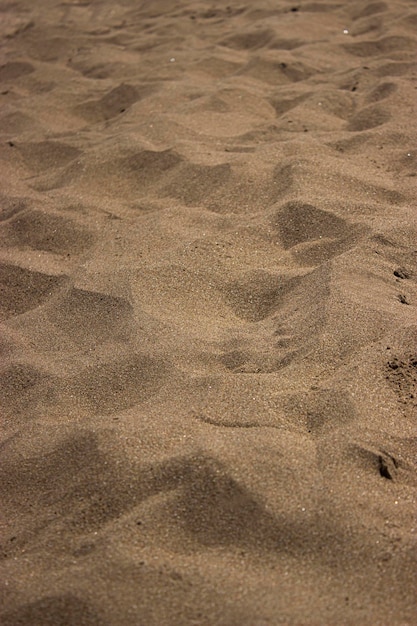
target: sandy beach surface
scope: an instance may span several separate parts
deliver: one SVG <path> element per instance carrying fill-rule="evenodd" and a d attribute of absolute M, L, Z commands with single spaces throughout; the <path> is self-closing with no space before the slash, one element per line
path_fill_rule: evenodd
<path fill-rule="evenodd" d="M 0 5 L 0 290 L 1 511 L 0 620 L 2 626 L 389 626 L 417 624 L 417 343 L 416 94 L 417 6 L 415 1 L 200 0 L 3 0 Z"/>

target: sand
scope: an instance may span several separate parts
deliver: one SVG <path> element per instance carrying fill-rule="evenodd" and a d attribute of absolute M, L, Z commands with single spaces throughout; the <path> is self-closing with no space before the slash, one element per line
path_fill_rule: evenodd
<path fill-rule="evenodd" d="M 414 0 L 358 1 L 260 0 L 256 3 L 186 0 L 15 1 L 1 2 L 0 101 L 0 289 L 1 339 L 0 345 L 2 562 L 0 580 L 2 626 L 129 626 L 404 625 L 417 623 L 416 570 L 417 227 L 416 212 L 416 5 Z"/>

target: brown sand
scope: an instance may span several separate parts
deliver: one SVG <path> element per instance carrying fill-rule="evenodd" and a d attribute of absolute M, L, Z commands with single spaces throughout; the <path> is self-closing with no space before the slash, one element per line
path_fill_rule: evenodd
<path fill-rule="evenodd" d="M 415 105 L 417 7 L 414 0 L 297 2 L 286 1 L 91 0 L 5 0 L 1 3 L 0 130 L 1 223 L 0 228 L 1 393 L 3 425 L 1 440 L 1 496 L 3 515 L 1 592 L 2 626 L 325 625 L 416 624 L 416 328 Z"/>

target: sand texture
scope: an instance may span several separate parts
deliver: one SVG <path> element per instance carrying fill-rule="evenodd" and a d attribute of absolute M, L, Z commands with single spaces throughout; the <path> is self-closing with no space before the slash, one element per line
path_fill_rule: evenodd
<path fill-rule="evenodd" d="M 417 344 L 416 93 L 417 6 L 414 0 L 356 1 L 230 0 L 3 0 L 0 4 L 0 320 L 1 502 L 0 623 L 4 626 L 389 626 L 417 624 L 417 429 Z"/>

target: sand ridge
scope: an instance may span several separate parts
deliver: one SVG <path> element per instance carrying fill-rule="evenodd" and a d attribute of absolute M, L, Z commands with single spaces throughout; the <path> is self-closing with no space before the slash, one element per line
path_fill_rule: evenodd
<path fill-rule="evenodd" d="M 144 2 L 17 0 L 0 6 L 0 252 L 1 572 L 1 623 L 7 626 L 128 626 L 324 624 L 364 625 L 413 624 L 416 619 L 416 354 L 415 57 L 417 14 L 413 0 L 366 2 L 261 0 L 257 3 L 171 0 Z"/>

